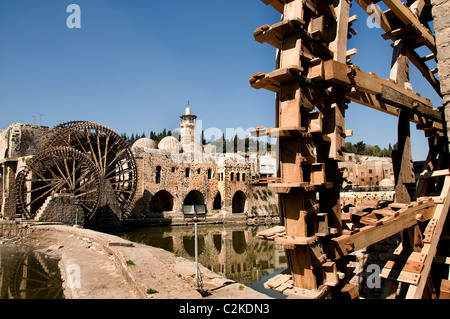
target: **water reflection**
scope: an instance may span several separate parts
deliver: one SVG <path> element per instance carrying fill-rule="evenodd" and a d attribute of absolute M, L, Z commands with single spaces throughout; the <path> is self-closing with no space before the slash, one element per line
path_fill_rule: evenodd
<path fill-rule="evenodd" d="M 275 246 L 273 242 L 256 239 L 256 233 L 268 227 L 265 226 L 240 226 L 218 225 L 198 225 L 198 237 L 199 261 L 202 265 L 223 276 L 251 287 L 256 290 L 276 298 L 284 298 L 284 295 L 271 290 L 264 289 L 262 285 L 266 280 L 287 268 L 286 258 L 284 250 Z M 192 260 L 194 259 L 194 226 L 176 227 L 155 227 L 135 230 L 124 233 L 115 234 L 132 241 L 138 242 L 153 246 L 162 248 L 179 256 Z"/>
<path fill-rule="evenodd" d="M 64 298 L 62 287 L 62 282 L 58 266 L 58 259 L 51 258 L 43 253 L 33 250 L 31 248 L 23 246 L 16 247 L 0 246 L 0 299 L 60 299 Z"/>

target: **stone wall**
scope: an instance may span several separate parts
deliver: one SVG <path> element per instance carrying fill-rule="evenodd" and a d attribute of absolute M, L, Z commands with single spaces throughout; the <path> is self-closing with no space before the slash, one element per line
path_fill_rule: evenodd
<path fill-rule="evenodd" d="M 437 52 L 438 66 L 438 74 L 443 98 L 442 102 L 445 110 L 445 116 L 447 124 L 447 132 L 450 132 L 450 1 L 446 0 L 431 0 L 432 7 L 433 23 L 435 33 Z M 449 138 L 450 134 L 448 134 Z"/>
<path fill-rule="evenodd" d="M 188 195 L 193 196 L 197 203 L 203 202 L 206 206 L 209 215 L 221 215 L 233 214 L 233 198 L 237 192 L 247 200 L 248 179 L 250 171 L 247 164 L 230 161 L 221 164 L 204 153 L 200 158 L 193 158 L 186 154 L 175 155 L 159 150 L 144 151 L 139 148 L 133 149 L 138 169 L 138 177 L 139 181 L 136 194 L 136 201 L 131 218 L 183 218 L 182 208 Z M 160 208 L 158 203 L 159 199 L 166 202 L 171 201 L 171 205 Z M 243 211 L 249 210 L 247 202 Z M 220 200 L 215 198 L 219 196 Z"/>

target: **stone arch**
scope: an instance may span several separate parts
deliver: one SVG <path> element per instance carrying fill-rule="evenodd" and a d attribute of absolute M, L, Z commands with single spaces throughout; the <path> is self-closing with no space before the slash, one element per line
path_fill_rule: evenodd
<path fill-rule="evenodd" d="M 232 201 L 232 213 L 244 213 L 245 206 L 246 200 L 246 196 L 243 191 L 237 190 L 233 196 Z"/>
<path fill-rule="evenodd" d="M 168 191 L 164 190 L 160 190 L 153 196 L 150 202 L 150 212 L 155 212 L 172 211 L 173 209 L 173 197 Z"/>
<path fill-rule="evenodd" d="M 233 249 L 237 254 L 241 254 L 244 253 L 247 248 L 247 239 L 245 235 L 244 231 L 233 231 L 232 234 L 232 243 Z"/>
<path fill-rule="evenodd" d="M 213 202 L 213 209 L 222 209 L 222 199 L 220 191 L 216 193 L 216 195 Z"/>
<path fill-rule="evenodd" d="M 183 236 L 183 246 L 188 255 L 192 257 L 195 257 L 195 237 L 193 236 Z M 198 240 L 198 255 L 200 256 L 203 252 L 205 248 L 205 238 L 203 237 L 199 237 Z"/>
<path fill-rule="evenodd" d="M 198 205 L 205 204 L 205 200 L 203 195 L 200 191 L 196 190 L 191 190 L 187 195 L 184 200 L 183 204 L 186 205 Z"/>

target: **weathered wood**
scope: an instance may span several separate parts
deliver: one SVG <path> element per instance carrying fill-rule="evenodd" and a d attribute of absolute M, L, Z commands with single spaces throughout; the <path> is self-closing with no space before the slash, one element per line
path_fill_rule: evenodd
<path fill-rule="evenodd" d="M 398 151 L 393 152 L 392 156 L 393 160 L 395 183 L 395 201 L 399 203 L 411 203 L 411 198 L 408 191 L 409 185 L 415 183 L 415 176 L 413 171 L 412 156 L 410 136 L 409 110 L 403 108 L 400 113 L 398 125 Z"/>
<path fill-rule="evenodd" d="M 447 217 L 450 204 L 450 200 L 449 196 L 450 190 L 450 177 L 446 175 L 443 187 L 442 186 L 441 196 L 445 196 L 445 200 L 443 204 L 438 204 L 434 213 L 433 218 L 430 222 L 434 219 L 436 222 L 432 235 L 433 237 L 430 243 L 425 243 L 421 251 L 422 254 L 426 254 L 430 258 L 426 258 L 422 272 L 421 277 L 418 282 L 416 286 L 410 286 L 407 293 L 406 298 L 411 299 L 420 299 L 422 296 L 424 288 L 427 282 L 427 279 L 431 269 L 433 258 L 436 253 L 438 243 Z"/>
<path fill-rule="evenodd" d="M 425 45 L 434 53 L 436 53 L 436 46 L 435 39 L 433 35 L 429 29 L 422 24 L 419 20 L 406 5 L 399 0 L 382 0 L 396 15 L 406 26 L 413 25 L 416 30 L 422 35 L 425 41 Z"/>
<path fill-rule="evenodd" d="M 383 102 L 400 108 L 404 108 L 408 109 L 434 121 L 441 122 L 443 121 L 442 114 L 439 110 L 433 108 L 425 104 L 421 101 L 409 95 L 407 95 L 391 87 L 385 85 L 381 85 L 381 94 L 377 95 L 377 99 Z"/>
<path fill-rule="evenodd" d="M 279 236 L 283 236 L 285 233 L 285 227 L 283 226 L 277 226 L 261 231 L 259 231 L 256 235 L 257 238 L 262 239 L 274 240 L 275 238 Z"/>
<path fill-rule="evenodd" d="M 416 225 L 418 222 L 416 218 L 417 214 L 424 210 L 435 210 L 435 203 L 431 201 L 416 205 L 406 209 L 397 216 L 393 218 L 389 221 L 378 226 L 368 226 L 361 228 L 359 232 L 352 235 L 342 235 L 330 240 L 330 243 L 333 247 L 335 260 L 348 254 L 349 253 L 368 246 L 393 235 L 409 227 Z"/>
<path fill-rule="evenodd" d="M 366 0 L 355 0 L 356 3 L 361 6 L 362 9 L 366 12 L 373 18 L 375 18 L 375 20 L 385 32 L 388 32 L 392 30 L 388 20 L 384 13 L 376 5 L 374 1 Z"/>

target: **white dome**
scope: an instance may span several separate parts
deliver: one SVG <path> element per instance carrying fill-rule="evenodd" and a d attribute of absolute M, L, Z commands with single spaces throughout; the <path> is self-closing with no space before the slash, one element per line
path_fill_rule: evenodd
<path fill-rule="evenodd" d="M 149 138 L 139 138 L 132 146 L 132 148 L 140 147 L 144 149 L 144 150 L 153 149 L 157 149 L 157 145 L 156 142 Z"/>
<path fill-rule="evenodd" d="M 180 142 L 174 137 L 172 136 L 166 136 L 159 142 L 158 147 L 160 150 L 172 152 L 178 152 L 181 150 L 181 146 Z"/>
<path fill-rule="evenodd" d="M 191 110 L 189 106 L 186 108 L 185 115 L 191 115 Z"/>
<path fill-rule="evenodd" d="M 394 180 L 393 182 L 391 179 L 384 179 L 380 181 L 379 186 L 384 187 L 390 187 L 395 186 Z"/>

